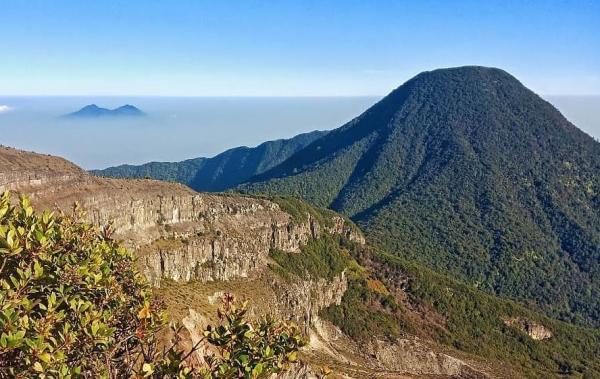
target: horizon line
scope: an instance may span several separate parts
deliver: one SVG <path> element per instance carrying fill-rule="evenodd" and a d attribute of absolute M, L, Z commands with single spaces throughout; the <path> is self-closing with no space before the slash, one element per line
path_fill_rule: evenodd
<path fill-rule="evenodd" d="M 199 95 L 157 95 L 151 94 L 147 95 L 133 94 L 101 94 L 97 95 L 85 94 L 52 94 L 48 95 L 32 94 L 0 94 L 0 97 L 11 97 L 15 98 L 20 97 L 59 98 L 77 97 L 78 98 L 92 97 L 96 98 L 105 97 L 118 98 L 116 97 L 131 98 L 218 98 L 362 98 L 383 97 L 388 94 L 342 95 L 282 95 Z M 600 93 L 549 93 L 543 94 L 543 93 L 538 96 L 554 96 L 577 97 L 595 97 L 600 96 Z"/>

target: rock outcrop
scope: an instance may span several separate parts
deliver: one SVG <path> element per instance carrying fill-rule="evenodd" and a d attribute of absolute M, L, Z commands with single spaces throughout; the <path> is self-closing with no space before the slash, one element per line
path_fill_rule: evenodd
<path fill-rule="evenodd" d="M 487 378 L 487 376 L 475 370 L 460 360 L 443 353 L 436 352 L 419 340 L 412 338 L 410 339 L 400 339 L 392 343 L 378 340 L 367 346 L 367 353 L 373 356 L 380 367 L 386 370 L 415 375 L 433 375 L 480 379 Z"/>
<path fill-rule="evenodd" d="M 346 290 L 348 285 L 346 276 L 343 271 L 340 275 L 335 276 L 330 282 L 322 278 L 303 280 L 299 280 L 289 283 L 273 282 L 272 286 L 277 298 L 280 312 L 288 318 L 293 319 L 304 327 L 305 334 L 309 334 L 309 330 L 318 319 L 318 315 L 321 310 L 331 305 L 339 305 Z"/>
<path fill-rule="evenodd" d="M 531 339 L 536 340 L 544 340 L 549 339 L 553 337 L 552 331 L 543 325 L 523 317 L 515 317 L 513 318 L 508 318 L 503 320 L 505 324 L 509 326 L 514 327 L 527 334 Z"/>
<path fill-rule="evenodd" d="M 310 333 L 311 354 L 317 357 L 328 357 L 327 361 L 336 371 L 349 373 L 349 377 L 358 378 L 368 377 L 377 378 L 404 378 L 421 377 L 481 379 L 490 377 L 463 360 L 451 356 L 431 346 L 427 342 L 416 337 L 407 335 L 394 340 L 374 340 L 360 343 L 349 338 L 338 328 L 329 322 L 317 318 Z"/>

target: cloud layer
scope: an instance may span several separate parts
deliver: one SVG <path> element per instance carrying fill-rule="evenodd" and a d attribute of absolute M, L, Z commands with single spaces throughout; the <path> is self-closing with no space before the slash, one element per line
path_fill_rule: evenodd
<path fill-rule="evenodd" d="M 10 106 L 6 105 L 0 105 L 0 113 L 4 113 L 9 111 L 13 109 Z"/>

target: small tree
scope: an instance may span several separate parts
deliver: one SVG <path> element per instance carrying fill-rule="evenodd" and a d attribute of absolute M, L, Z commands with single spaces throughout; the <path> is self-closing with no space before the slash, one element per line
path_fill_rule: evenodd
<path fill-rule="evenodd" d="M 236 304 L 232 295 L 226 294 L 223 299 L 223 305 L 219 310 L 218 315 L 223 324 L 216 327 L 208 326 L 204 334 L 208 342 L 216 348 L 216 353 L 205 358 L 209 365 L 204 371 L 210 373 L 207 377 L 218 378 L 258 378 L 268 376 L 273 373 L 277 373 L 287 369 L 289 365 L 297 361 L 297 350 L 306 344 L 296 324 L 276 322 L 269 316 L 260 319 L 256 326 L 246 320 L 247 303 Z"/>
<path fill-rule="evenodd" d="M 267 317 L 255 327 L 244 319 L 246 308 L 235 305 L 232 298 L 228 297 L 221 314 L 226 324 L 207 330 L 205 341 L 217 351 L 207 359 L 209 367 L 186 367 L 186 361 L 199 345 L 186 352 L 178 350 L 179 334 L 169 349 L 157 338 L 167 323 L 160 302 L 152 299 L 152 292 L 146 281 L 133 267 L 133 255 L 112 239 L 109 228 L 99 229 L 79 221 L 77 209 L 72 215 L 34 212 L 27 197 L 22 197 L 16 206 L 11 205 L 11 195 L 7 192 L 0 197 L 0 377 L 23 378 L 64 378 L 87 377 L 117 378 L 138 377 L 165 378 L 256 378 L 280 371 L 296 360 L 295 351 L 304 344 L 295 325 L 274 322 Z"/>

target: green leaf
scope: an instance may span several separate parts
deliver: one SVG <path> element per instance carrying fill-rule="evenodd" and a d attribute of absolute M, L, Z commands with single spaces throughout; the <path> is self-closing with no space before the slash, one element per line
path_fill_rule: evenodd
<path fill-rule="evenodd" d="M 264 369 L 264 365 L 261 363 L 259 363 L 253 368 L 252 373 L 252 377 L 254 378 L 258 378 L 262 373 Z"/>
<path fill-rule="evenodd" d="M 92 323 L 91 328 L 92 336 L 96 336 L 98 331 L 100 327 L 98 320 L 94 320 Z"/>
<path fill-rule="evenodd" d="M 38 372 L 44 372 L 44 369 L 40 362 L 35 362 L 33 366 L 34 370 Z"/>
<path fill-rule="evenodd" d="M 142 368 L 142 372 L 143 372 L 145 377 L 149 376 L 154 373 L 154 368 L 152 364 L 148 363 L 144 363 Z"/>
<path fill-rule="evenodd" d="M 43 354 L 39 354 L 38 357 L 39 359 L 46 363 L 49 363 L 51 361 L 52 357 L 50 354 L 46 353 L 41 353 Z"/>
<path fill-rule="evenodd" d="M 288 353 L 287 357 L 288 361 L 292 362 L 296 362 L 297 360 L 297 353 L 298 352 L 294 351 L 290 353 Z"/>
<path fill-rule="evenodd" d="M 43 274 L 43 268 L 40 264 L 39 261 L 36 260 L 34 264 L 34 277 L 37 279 L 41 278 Z"/>

